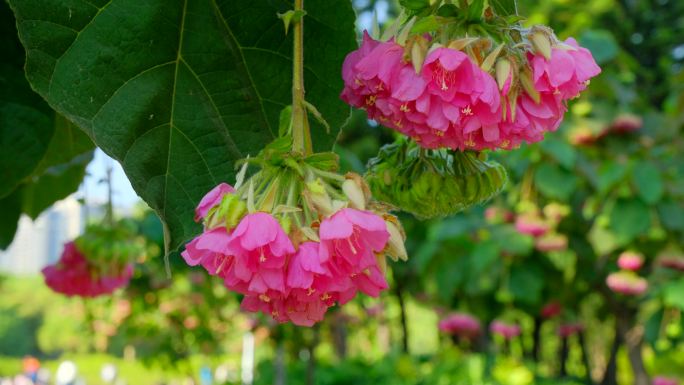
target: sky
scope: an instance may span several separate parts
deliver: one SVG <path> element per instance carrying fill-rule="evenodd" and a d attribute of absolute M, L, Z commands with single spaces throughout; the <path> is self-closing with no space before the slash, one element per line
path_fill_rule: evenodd
<path fill-rule="evenodd" d="M 120 164 L 108 156 L 98 148 L 96 149 L 94 158 L 88 166 L 87 173 L 83 183 L 78 191 L 79 197 L 84 197 L 89 204 L 101 204 L 105 202 L 107 198 L 107 187 L 106 183 L 98 183 L 106 177 L 106 170 L 110 164 L 113 168 L 112 176 L 113 192 L 113 205 L 118 208 L 129 209 L 141 200 L 133 189 Z"/>

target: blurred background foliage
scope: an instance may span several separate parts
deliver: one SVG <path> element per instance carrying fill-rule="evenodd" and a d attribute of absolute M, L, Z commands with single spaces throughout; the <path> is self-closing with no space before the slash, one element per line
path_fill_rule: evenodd
<path fill-rule="evenodd" d="M 173 259 L 171 279 L 164 274 L 161 225 L 155 216 L 141 208 L 132 220 L 148 241 L 148 254 L 138 264 L 131 286 L 111 298 L 86 301 L 62 298 L 50 292 L 39 278 L 4 277 L 0 282 L 0 376 L 17 372 L 21 355 L 34 354 L 54 366 L 58 359 L 73 358 L 90 384 L 97 384 L 100 364 L 116 361 L 128 383 L 145 384 L 198 375 L 200 367 L 226 365 L 232 374 L 227 383 L 237 383 L 243 334 L 254 334 L 258 353 L 255 383 L 376 384 L 631 384 L 635 375 L 684 377 L 684 274 L 661 265 L 663 256 L 681 256 L 684 238 L 684 146 L 681 133 L 684 120 L 684 2 L 671 0 L 523 1 L 518 4 L 526 25 L 549 24 L 561 39 L 572 36 L 591 50 L 603 71 L 580 99 L 572 102 L 563 126 L 540 144 L 489 155 L 507 167 L 511 180 L 503 194 L 487 204 L 443 220 L 419 221 L 408 215 L 400 215 L 408 236 L 409 262 L 391 264 L 390 291 L 377 300 L 363 297 L 331 313 L 321 325 L 311 329 L 275 325 L 263 318 L 240 314 L 237 298 L 216 281 Z M 364 173 L 366 162 L 394 137 L 389 130 L 367 120 L 364 111 L 353 111 L 336 147 L 344 169 Z M 496 318 L 522 325 L 522 336 L 508 343 L 486 335 L 484 344 L 463 345 L 438 331 L 437 321 L 452 309 L 476 315 L 485 327 Z M 617 270 L 617 256 L 626 249 L 643 253 L 647 263 L 639 274 L 649 279 L 649 292 L 638 298 L 617 295 L 606 288 L 606 275 Z M 566 212 L 553 223 L 551 233 L 565 239 L 568 245 L 549 252 L 535 238 L 517 232 L 513 220 L 527 214 L 548 216 L 552 206 Z M 359 28 L 368 27 L 375 11 L 383 24 L 398 15 L 398 4 L 385 0 L 353 0 L 359 16 Z M 557 335 L 558 325 L 581 321 L 584 331 L 564 340 Z M 563 312 L 554 319 L 543 319 L 541 309 L 549 303 L 559 303 Z"/>

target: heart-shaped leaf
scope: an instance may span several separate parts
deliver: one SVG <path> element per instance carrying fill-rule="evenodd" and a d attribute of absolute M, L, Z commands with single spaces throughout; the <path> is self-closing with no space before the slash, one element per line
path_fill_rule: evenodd
<path fill-rule="evenodd" d="M 201 228 L 192 221 L 194 207 L 205 193 L 220 182 L 231 182 L 235 173 L 233 162 L 249 154 L 255 154 L 278 134 L 280 109 L 291 103 L 291 36 L 285 36 L 283 23 L 277 16 L 292 8 L 292 3 L 280 0 L 90 0 L 11 0 L 10 4 L 17 16 L 20 37 L 28 53 L 26 71 L 30 83 L 55 109 L 84 129 L 105 152 L 121 162 L 135 190 L 165 220 L 167 246 L 173 250 L 197 233 Z M 354 27 L 355 16 L 349 2 L 307 1 L 304 20 L 305 42 L 305 76 L 307 96 L 335 130 L 329 134 L 314 120 L 312 134 L 316 150 L 330 149 L 350 110 L 337 98 L 343 84 L 339 73 L 345 54 L 356 47 Z"/>

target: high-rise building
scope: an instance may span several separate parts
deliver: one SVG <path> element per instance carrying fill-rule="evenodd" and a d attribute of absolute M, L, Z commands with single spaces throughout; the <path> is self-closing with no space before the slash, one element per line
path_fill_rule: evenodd
<path fill-rule="evenodd" d="M 31 275 L 39 273 L 43 267 L 59 259 L 64 243 L 74 238 L 83 232 L 85 221 L 84 210 L 73 195 L 56 203 L 52 207 L 45 211 L 34 221 L 24 214 L 20 219 L 17 232 L 11 245 L 4 251 L 0 251 L 0 272 L 19 275 Z"/>

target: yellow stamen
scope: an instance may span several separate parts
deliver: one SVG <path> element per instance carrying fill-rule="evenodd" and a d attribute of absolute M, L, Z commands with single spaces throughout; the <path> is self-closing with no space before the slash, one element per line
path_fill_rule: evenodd
<path fill-rule="evenodd" d="M 264 302 L 269 303 L 270 301 L 270 297 L 269 297 L 265 294 L 260 294 L 258 298 Z"/>
<path fill-rule="evenodd" d="M 366 104 L 369 106 L 373 106 L 375 103 L 377 98 L 376 95 L 371 95 L 366 98 Z"/>
<path fill-rule="evenodd" d="M 307 291 L 307 296 L 311 296 L 316 290 L 312 288 L 309 288 Z"/>
<path fill-rule="evenodd" d="M 405 112 L 411 112 L 411 109 L 409 108 L 407 104 L 402 104 L 400 107 L 400 111 Z"/>
<path fill-rule="evenodd" d="M 473 113 L 471 108 L 469 105 L 460 111 L 467 116 L 469 116 L 473 115 Z"/>

